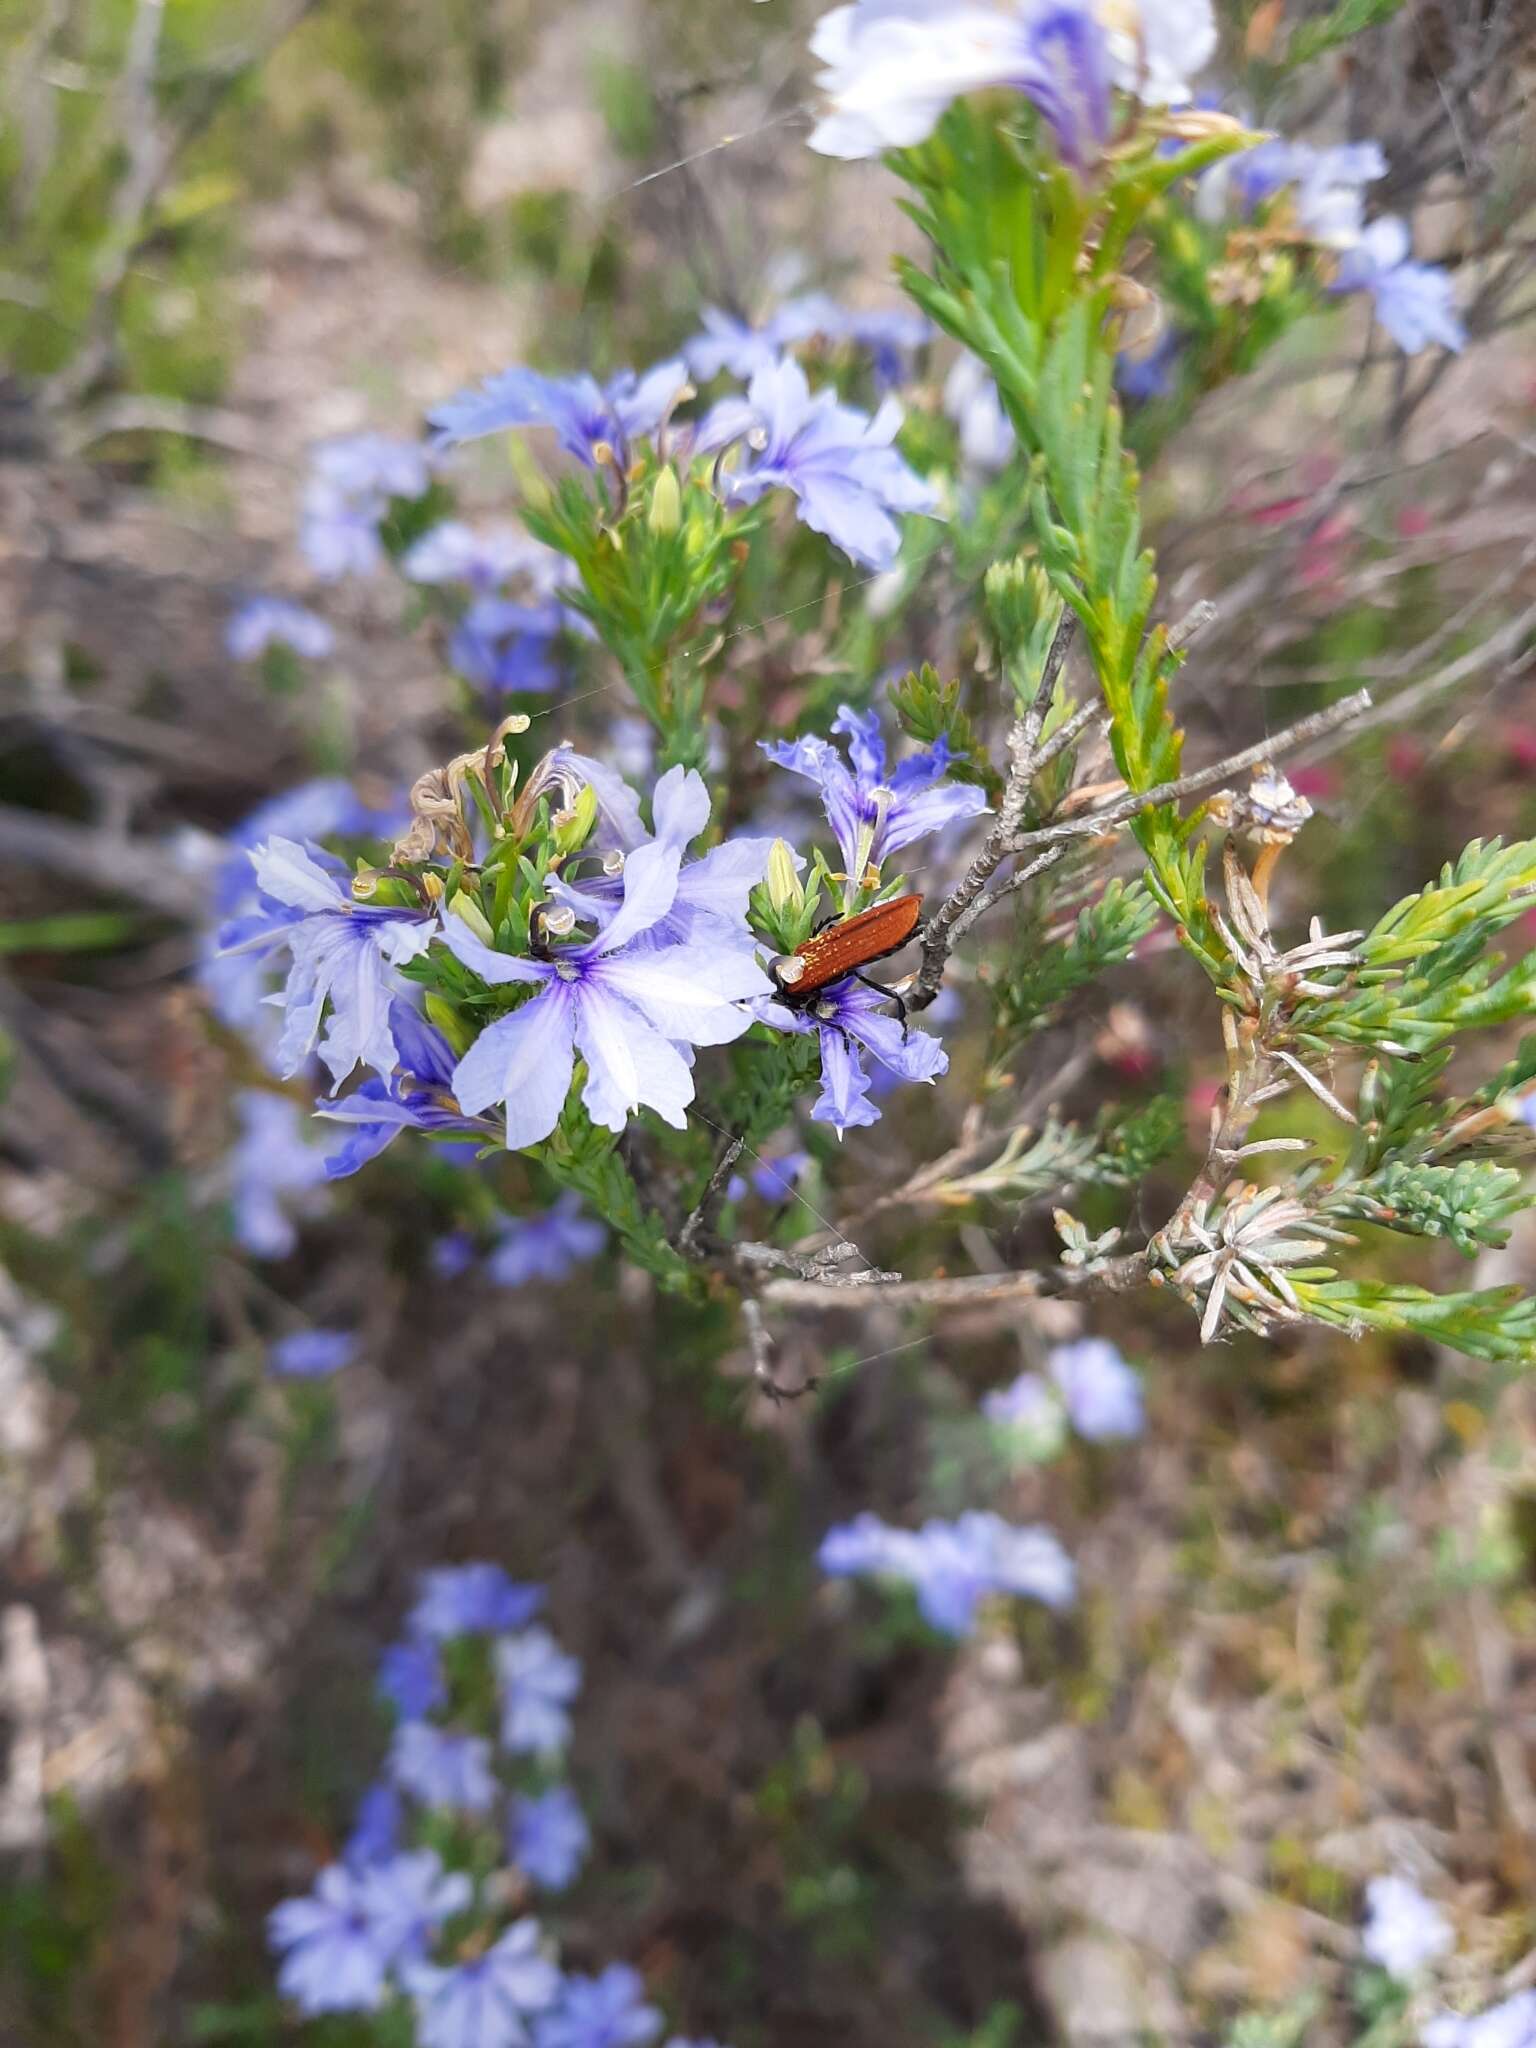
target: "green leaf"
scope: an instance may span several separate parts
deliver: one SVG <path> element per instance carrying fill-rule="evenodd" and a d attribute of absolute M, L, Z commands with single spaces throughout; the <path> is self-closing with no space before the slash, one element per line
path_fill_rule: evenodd
<path fill-rule="evenodd" d="M 1536 1202 L 1536 1196 L 1524 1193 L 1519 1171 L 1484 1160 L 1466 1160 L 1449 1167 L 1390 1158 L 1374 1175 L 1331 1193 L 1318 1207 L 1333 1217 L 1360 1218 L 1408 1235 L 1448 1238 L 1465 1256 L 1472 1257 L 1482 1248 L 1503 1246 L 1509 1238 L 1507 1219 Z"/>
<path fill-rule="evenodd" d="M 1491 1363 L 1529 1365 L 1536 1361 L 1536 1301 L 1515 1287 L 1439 1295 L 1413 1285 L 1357 1280 L 1312 1281 L 1293 1275 L 1292 1285 L 1303 1311 L 1320 1321 L 1354 1333 L 1366 1327 L 1394 1334 L 1407 1334 L 1446 1345 Z"/>

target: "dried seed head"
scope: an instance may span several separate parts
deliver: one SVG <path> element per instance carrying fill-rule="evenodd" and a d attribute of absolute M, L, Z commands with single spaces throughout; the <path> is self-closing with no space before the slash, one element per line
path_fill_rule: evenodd
<path fill-rule="evenodd" d="M 1285 776 L 1269 764 L 1261 764 L 1255 771 L 1248 792 L 1234 802 L 1234 819 L 1239 829 L 1266 845 L 1288 845 L 1313 814 L 1313 808 L 1306 798 L 1300 795 Z"/>

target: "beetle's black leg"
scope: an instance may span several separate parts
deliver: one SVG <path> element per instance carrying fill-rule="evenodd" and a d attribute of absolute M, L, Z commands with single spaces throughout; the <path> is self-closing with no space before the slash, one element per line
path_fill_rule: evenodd
<path fill-rule="evenodd" d="M 872 979 L 860 970 L 853 969 L 850 976 L 884 996 L 894 1007 L 902 1028 L 902 1039 L 904 1045 L 909 1037 L 908 1012 L 905 1000 L 897 990 Z"/>

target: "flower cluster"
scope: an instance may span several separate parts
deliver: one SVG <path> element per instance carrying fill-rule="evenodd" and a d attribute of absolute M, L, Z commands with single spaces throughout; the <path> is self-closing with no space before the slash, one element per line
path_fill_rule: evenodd
<path fill-rule="evenodd" d="M 405 1635 L 381 1657 L 377 1691 L 397 1720 L 385 1776 L 364 1794 L 343 1856 L 320 1871 L 310 1892 L 276 1906 L 268 1923 L 281 1991 L 307 2016 L 345 2012 L 399 2014 L 421 2048 L 643 2048 L 663 2034 L 663 2021 L 636 1970 L 615 1963 L 594 1976 L 562 1972 L 555 1937 L 525 1910 L 536 1892 L 557 1898 L 574 1884 L 591 1849 L 590 1827 L 561 1766 L 581 1668 L 535 1620 L 545 1596 L 492 1564 L 476 1563 L 425 1572 Z"/>
<path fill-rule="evenodd" d="M 1365 222 L 1365 188 L 1387 175 L 1387 159 L 1374 141 L 1320 147 L 1276 137 L 1205 174 L 1195 211 L 1208 216 L 1230 199 L 1247 212 L 1262 208 L 1268 222 L 1278 197 L 1286 203 L 1302 238 L 1334 259 L 1329 289 L 1336 293 L 1366 292 L 1382 325 L 1405 354 L 1415 354 L 1433 344 L 1458 352 L 1465 344 L 1465 330 L 1455 311 L 1452 279 L 1442 268 L 1412 261 L 1410 229 L 1399 217 L 1387 215 Z"/>
<path fill-rule="evenodd" d="M 827 1532 L 817 1555 L 822 1569 L 831 1576 L 872 1576 L 904 1583 L 913 1589 L 922 1618 L 941 1633 L 960 1638 L 974 1632 L 981 1602 L 993 1595 L 1030 1597 L 1056 1610 L 1070 1607 L 1075 1596 L 1074 1567 L 1055 1536 L 1043 1527 L 1011 1525 L 990 1511 L 969 1511 L 954 1521 L 931 1519 L 914 1532 L 890 1526 L 869 1511 Z"/>

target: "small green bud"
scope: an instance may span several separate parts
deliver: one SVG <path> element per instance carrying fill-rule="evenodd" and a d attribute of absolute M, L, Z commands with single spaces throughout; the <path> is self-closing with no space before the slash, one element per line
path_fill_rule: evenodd
<path fill-rule="evenodd" d="M 682 521 L 682 502 L 678 476 L 669 463 L 660 469 L 653 484 L 647 524 L 652 535 L 658 538 L 669 538 L 679 531 Z"/>
<path fill-rule="evenodd" d="M 783 838 L 776 838 L 771 847 L 766 868 L 765 883 L 770 902 L 775 912 L 781 914 L 788 910 L 798 910 L 804 903 L 804 888 L 796 871 L 792 849 Z"/>
<path fill-rule="evenodd" d="M 488 946 L 494 945 L 494 933 L 478 903 L 461 889 L 451 899 L 448 906 L 450 912 L 458 917 L 476 937 Z"/>
<path fill-rule="evenodd" d="M 555 846 L 560 856 L 567 856 L 577 851 L 585 844 L 596 824 L 598 806 L 596 792 L 590 784 L 583 784 L 578 797 L 568 810 L 558 813 L 552 821 Z"/>

